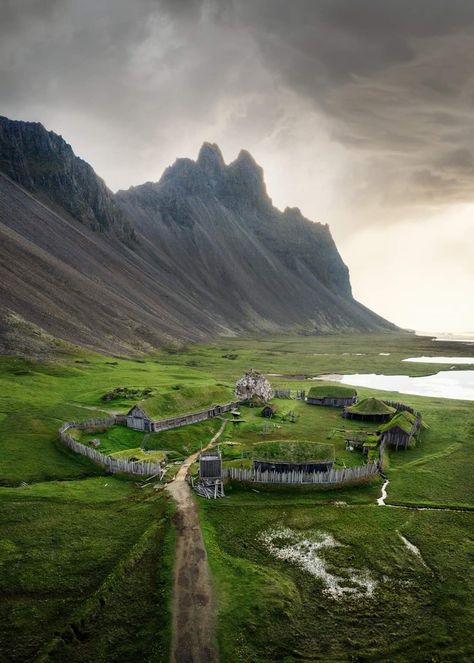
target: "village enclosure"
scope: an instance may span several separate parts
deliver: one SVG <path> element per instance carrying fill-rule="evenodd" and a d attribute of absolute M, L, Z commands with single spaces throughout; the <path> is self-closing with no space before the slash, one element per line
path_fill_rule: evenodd
<path fill-rule="evenodd" d="M 68 357 L 57 362 L 32 362 L 11 358 L 0 358 L 2 462 L 0 470 L 2 512 L 0 558 L 7 560 L 0 583 L 2 592 L 0 643 L 2 657 L 20 663 L 47 651 L 70 661 L 103 661 L 119 651 L 124 659 L 168 660 L 171 645 L 172 615 L 166 608 L 171 598 L 176 536 L 172 504 L 165 496 L 160 480 L 118 472 L 114 474 L 57 440 L 60 423 L 110 420 L 116 412 L 126 413 L 137 403 L 117 387 L 126 385 L 131 394 L 150 388 L 160 408 L 155 420 L 203 411 L 201 392 L 213 390 L 213 403 L 231 402 L 235 379 L 252 365 L 261 368 L 273 385 L 277 410 L 268 418 L 262 416 L 263 406 L 239 406 L 240 415 L 222 414 L 229 421 L 217 444 L 224 469 L 233 474 L 252 472 L 252 459 L 275 463 L 286 442 L 299 441 L 292 451 L 316 462 L 334 461 L 333 471 L 368 466 L 367 456 L 378 452 L 369 437 L 395 420 L 402 408 L 386 423 L 343 418 L 341 407 L 311 405 L 300 398 L 312 388 L 304 373 L 325 374 L 342 369 L 362 373 L 365 363 L 379 372 L 421 375 L 427 367 L 400 362 L 406 356 L 437 354 L 451 356 L 455 349 L 419 337 L 362 337 L 225 340 L 211 347 L 197 346 L 178 353 L 137 360 L 93 355 Z M 394 448 L 406 438 L 410 419 L 398 420 L 393 449 L 386 442 L 388 489 L 387 508 L 377 506 L 383 480 L 377 477 L 356 485 L 313 487 L 231 480 L 225 488 L 226 500 L 194 496 L 217 600 L 216 633 L 221 663 L 290 658 L 298 645 L 293 634 L 304 634 L 305 656 L 342 658 L 348 637 L 357 655 L 381 657 L 384 651 L 395 661 L 409 655 L 416 660 L 441 652 L 448 659 L 469 661 L 472 571 L 468 539 L 474 505 L 469 474 L 472 403 L 356 389 L 359 400 L 375 397 L 397 410 L 396 403 L 408 405 L 428 425 L 406 450 Z M 135 464 L 168 454 L 168 480 L 190 454 L 199 454 L 223 423 L 219 417 L 155 433 L 131 429 L 124 424 L 78 432 L 77 442 L 120 463 L 132 448 Z M 303 554 L 303 545 L 317 557 L 302 556 L 302 563 L 317 562 L 319 544 L 342 599 L 331 598 L 326 581 L 290 561 L 276 556 L 280 533 L 286 532 L 292 557 Z M 344 583 L 351 572 L 364 595 L 350 599 Z M 405 615 L 397 624 L 401 637 L 396 644 L 390 636 L 395 613 Z M 334 459 L 327 456 L 326 444 L 335 449 Z M 190 472 L 195 482 L 200 468 L 195 465 Z M 346 449 L 348 431 L 355 450 Z M 101 440 L 97 448 L 88 441 Z"/>

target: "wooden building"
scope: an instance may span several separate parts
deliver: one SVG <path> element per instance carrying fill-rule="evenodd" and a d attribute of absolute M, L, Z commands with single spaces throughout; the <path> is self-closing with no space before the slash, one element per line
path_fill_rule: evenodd
<path fill-rule="evenodd" d="M 207 420 L 228 412 L 234 409 L 238 404 L 238 402 L 232 402 L 221 405 L 212 405 L 207 408 L 197 412 L 177 416 L 164 419 L 160 419 L 155 409 L 153 399 L 148 399 L 137 404 L 130 409 L 126 416 L 126 422 L 128 427 L 138 430 L 142 430 L 146 432 L 156 432 L 175 428 Z"/>
<path fill-rule="evenodd" d="M 343 415 L 345 418 L 359 420 L 379 422 L 385 422 L 391 419 L 396 412 L 395 408 L 386 404 L 385 402 L 372 396 L 371 398 L 367 398 L 355 404 L 345 408 Z"/>
<path fill-rule="evenodd" d="M 127 427 L 137 430 L 141 430 L 149 432 L 152 430 L 152 421 L 143 408 L 138 405 L 134 405 L 131 409 L 127 414 Z"/>
<path fill-rule="evenodd" d="M 273 404 L 268 404 L 264 406 L 262 410 L 261 415 L 266 418 L 272 418 L 273 416 L 277 411 L 277 406 Z"/>
<path fill-rule="evenodd" d="M 381 427 L 381 441 L 387 446 L 396 450 L 409 448 L 415 435 L 417 434 L 421 424 L 421 419 L 408 411 L 400 411 L 390 421 Z"/>
<path fill-rule="evenodd" d="M 301 440 L 273 440 L 255 444 L 253 450 L 255 455 L 252 460 L 253 470 L 258 472 L 293 473 L 291 472 L 309 474 L 331 471 L 334 462 L 334 445 Z"/>
<path fill-rule="evenodd" d="M 313 405 L 336 407 L 347 407 L 353 405 L 356 401 L 357 393 L 354 388 L 343 385 L 315 385 L 309 389 L 306 399 L 306 403 Z"/>
<path fill-rule="evenodd" d="M 210 450 L 200 454 L 199 461 L 199 479 L 206 481 L 214 481 L 222 479 L 222 458 L 219 450 Z"/>
<path fill-rule="evenodd" d="M 334 460 L 322 461 L 296 461 L 298 462 L 258 459 L 253 459 L 253 471 L 257 470 L 261 472 L 268 471 L 279 473 L 302 472 L 306 474 L 310 474 L 330 471 L 334 463 Z"/>

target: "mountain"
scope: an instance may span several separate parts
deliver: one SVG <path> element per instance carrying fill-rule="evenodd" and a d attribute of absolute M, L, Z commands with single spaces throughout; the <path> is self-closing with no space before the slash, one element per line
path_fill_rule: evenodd
<path fill-rule="evenodd" d="M 39 123 L 12 121 L 0 116 L 0 171 L 60 212 L 80 221 L 94 230 L 103 231 L 111 229 L 124 240 L 134 238 L 133 231 L 116 202 L 113 194 L 96 174 L 90 165 L 74 155 L 72 148 L 58 135 L 46 129 Z"/>
<path fill-rule="evenodd" d="M 277 211 L 267 194 L 262 170 L 245 150 L 227 166 L 217 145 L 204 143 L 197 160 L 178 159 L 156 183 L 148 183 L 113 194 L 87 163 L 75 156 L 70 146 L 60 137 L 37 123 L 16 122 L 0 117 L 0 315 L 0 349 L 15 352 L 26 335 L 32 343 L 54 345 L 54 338 L 110 352 L 143 350 L 172 341 L 201 340 L 218 335 L 271 332 L 327 333 L 341 331 L 395 329 L 392 325 L 353 300 L 348 272 L 332 239 L 328 226 L 306 220 L 296 208 Z"/>

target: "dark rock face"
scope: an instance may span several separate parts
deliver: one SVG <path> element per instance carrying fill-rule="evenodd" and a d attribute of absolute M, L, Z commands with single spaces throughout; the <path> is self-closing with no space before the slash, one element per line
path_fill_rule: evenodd
<path fill-rule="evenodd" d="M 102 231 L 114 230 L 124 239 L 133 240 L 133 230 L 122 212 L 116 204 L 113 194 L 96 174 L 89 164 L 75 156 L 71 146 L 55 133 L 49 132 L 39 123 L 13 121 L 0 116 L 0 169 L 13 180 L 32 192 L 58 206 L 75 218 L 95 230 Z"/>
<path fill-rule="evenodd" d="M 240 251 L 243 262 L 252 254 L 256 241 L 260 242 L 265 253 L 269 252 L 298 278 L 316 277 L 326 288 L 345 297 L 352 297 L 348 270 L 338 252 L 328 226 L 306 220 L 298 208 L 288 208 L 282 213 L 274 207 L 266 191 L 262 170 L 247 151 L 242 150 L 235 161 L 226 166 L 218 146 L 204 143 L 196 162 L 189 159 L 179 159 L 166 170 L 160 181 L 118 192 L 117 199 L 125 208 L 128 216 L 135 219 L 135 226 L 138 232 L 143 228 L 143 211 L 149 219 L 154 218 L 155 229 L 162 224 L 169 228 L 174 224 L 178 228 L 200 226 L 203 232 L 213 227 L 215 246 L 240 225 L 243 229 L 235 239 L 234 254 Z M 263 269 L 268 271 L 268 265 L 261 255 L 259 260 Z M 191 240 L 190 235 L 182 241 Z"/>
<path fill-rule="evenodd" d="M 20 320 L 4 349 L 25 325 L 34 325 L 55 337 L 107 351 L 146 349 L 171 340 L 201 340 L 219 334 L 282 332 L 321 333 L 339 331 L 391 329 L 395 327 L 353 300 L 348 271 L 337 250 L 327 225 L 309 222 L 298 209 L 276 210 L 267 194 L 262 171 L 248 152 L 242 151 L 234 162 L 226 166 L 218 146 L 204 143 L 197 160 L 179 159 L 166 170 L 159 182 L 146 184 L 113 194 L 88 164 L 77 158 L 65 140 L 35 123 L 14 122 L 0 117 L 0 346 L 2 321 Z"/>

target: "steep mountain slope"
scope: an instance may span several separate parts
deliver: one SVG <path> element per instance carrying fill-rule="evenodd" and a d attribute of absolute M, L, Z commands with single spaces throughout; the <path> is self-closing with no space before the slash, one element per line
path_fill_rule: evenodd
<path fill-rule="evenodd" d="M 305 220 L 298 209 L 287 209 L 282 213 L 273 207 L 266 193 L 262 171 L 247 152 L 242 151 L 234 163 L 226 166 L 217 145 L 204 144 L 196 161 L 180 159 L 166 171 L 158 184 L 150 183 L 119 192 L 116 197 L 133 222 L 140 241 L 137 250 L 145 260 L 152 262 L 157 258 L 165 258 L 175 280 L 183 284 L 189 293 L 203 302 L 209 314 L 223 325 L 236 329 L 272 330 L 302 328 L 328 332 L 336 330 L 372 329 L 389 324 L 353 300 L 348 271 L 339 254 L 327 226 Z"/>
<path fill-rule="evenodd" d="M 63 212 L 69 213 L 73 218 L 96 230 L 103 231 L 112 230 L 124 240 L 133 240 L 133 231 L 122 212 L 116 203 L 113 194 L 96 174 L 90 165 L 74 155 L 72 148 L 58 135 L 45 129 L 40 123 L 13 121 L 0 116 L 0 170 L 13 180 Z"/>
<path fill-rule="evenodd" d="M 348 271 L 337 251 L 327 226 L 309 222 L 295 209 L 276 211 L 266 193 L 261 169 L 245 151 L 234 162 L 226 166 L 216 145 L 204 144 L 196 162 L 182 158 L 165 171 L 159 183 L 148 183 L 114 195 L 86 162 L 78 159 L 63 139 L 35 123 L 14 122 L 0 118 L 0 236 L 0 349 L 14 352 L 18 338 L 11 334 L 11 321 L 25 320 L 62 339 L 108 351 L 145 349 L 173 339 L 196 340 L 219 334 L 274 331 L 327 331 L 388 329 L 393 326 L 352 299 Z"/>

